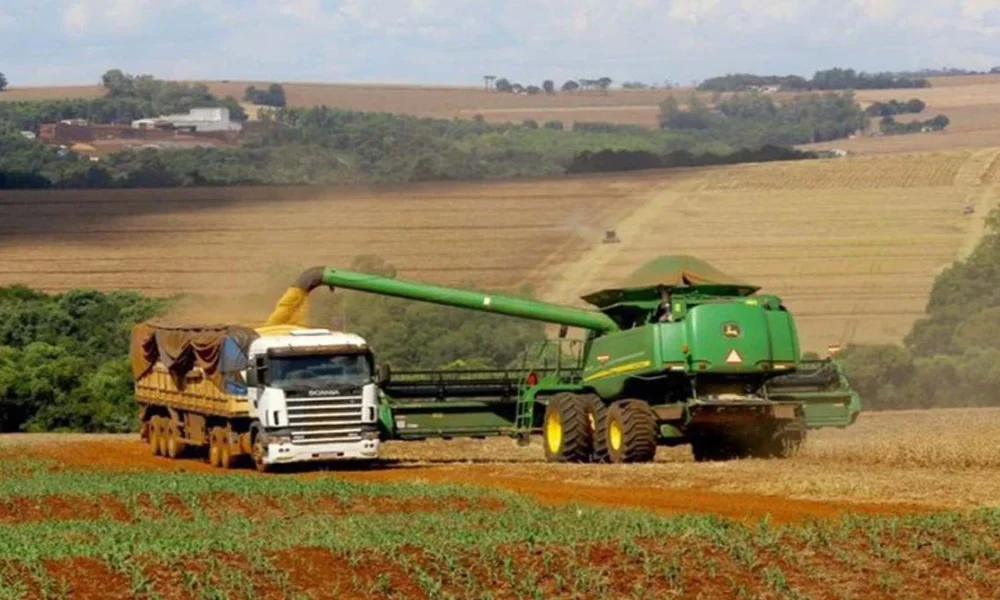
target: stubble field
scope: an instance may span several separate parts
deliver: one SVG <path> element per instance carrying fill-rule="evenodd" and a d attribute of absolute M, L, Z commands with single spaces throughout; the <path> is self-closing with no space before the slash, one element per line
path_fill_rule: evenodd
<path fill-rule="evenodd" d="M 528 284 L 544 299 L 573 303 L 586 292 L 617 284 L 644 261 L 663 254 L 691 254 L 782 296 L 797 318 L 805 348 L 822 351 L 829 343 L 898 342 L 923 311 L 935 274 L 973 247 L 982 232 L 983 218 L 997 202 L 1000 149 L 794 162 L 479 184 L 430 184 L 400 188 L 341 190 L 282 188 L 35 192 L 0 192 L 0 285 L 18 283 L 52 291 L 75 288 L 134 289 L 160 295 L 189 294 L 176 316 L 189 320 L 258 322 L 300 269 L 319 264 L 346 268 L 357 255 L 374 254 L 394 264 L 402 277 L 508 291 Z M 621 244 L 601 244 L 604 228 L 616 227 Z"/>
<path fill-rule="evenodd" d="M 650 465 L 555 465 L 541 462 L 538 442 L 521 449 L 509 440 L 391 444 L 383 462 L 308 472 L 259 475 L 251 471 L 215 472 L 197 458 L 159 459 L 132 436 L 0 436 L 0 597 L 5 598 L 740 598 L 995 598 L 1000 581 L 1000 493 L 992 475 L 1000 462 L 1000 410 L 939 411 L 864 415 L 853 429 L 812 434 L 802 455 L 786 461 L 746 460 L 715 464 L 694 463 L 682 449 L 663 450 Z"/>

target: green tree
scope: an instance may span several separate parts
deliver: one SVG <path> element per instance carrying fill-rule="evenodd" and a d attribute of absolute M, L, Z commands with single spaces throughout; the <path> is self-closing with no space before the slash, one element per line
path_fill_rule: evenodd
<path fill-rule="evenodd" d="M 0 92 L 4 91 L 8 86 L 8 81 L 6 77 L 3 73 L 0 73 Z"/>
<path fill-rule="evenodd" d="M 573 80 L 567 80 L 562 86 L 562 91 L 567 92 L 573 92 L 577 91 L 580 87 L 580 85 L 577 81 Z"/>
<path fill-rule="evenodd" d="M 542 87 L 544 89 L 545 93 L 550 95 L 555 93 L 555 83 L 551 80 L 544 80 Z"/>

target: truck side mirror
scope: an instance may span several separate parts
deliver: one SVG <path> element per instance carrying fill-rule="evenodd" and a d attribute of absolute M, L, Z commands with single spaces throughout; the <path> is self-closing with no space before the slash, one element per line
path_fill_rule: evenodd
<path fill-rule="evenodd" d="M 255 358 L 254 368 L 256 385 L 261 386 L 266 385 L 268 381 L 268 369 L 266 359 L 267 357 L 259 356 Z"/>
<path fill-rule="evenodd" d="M 380 385 L 387 383 L 391 380 L 391 368 L 389 364 L 379 365 L 376 369 L 376 382 Z"/>

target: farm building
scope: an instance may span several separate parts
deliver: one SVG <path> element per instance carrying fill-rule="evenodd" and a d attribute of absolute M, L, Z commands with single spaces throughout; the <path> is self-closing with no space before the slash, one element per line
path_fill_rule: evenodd
<path fill-rule="evenodd" d="M 166 128 L 189 130 L 193 132 L 237 132 L 242 129 L 242 125 L 231 120 L 229 109 L 224 107 L 216 107 L 212 108 L 193 108 L 186 114 L 167 115 L 154 118 L 139 119 L 132 122 L 132 128 L 139 129 Z"/>

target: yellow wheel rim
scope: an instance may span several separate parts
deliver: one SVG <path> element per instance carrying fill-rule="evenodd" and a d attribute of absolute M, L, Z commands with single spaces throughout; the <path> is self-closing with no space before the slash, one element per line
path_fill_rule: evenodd
<path fill-rule="evenodd" d="M 622 432 L 620 424 L 616 421 L 612 421 L 609 425 L 609 445 L 615 450 L 619 450 L 622 445 Z"/>
<path fill-rule="evenodd" d="M 549 451 L 552 453 L 558 453 L 561 447 L 562 433 L 561 421 L 559 414 L 553 411 L 546 417 L 545 432 L 545 436 Z"/>
<path fill-rule="evenodd" d="M 592 433 L 596 431 L 596 421 L 595 417 L 593 413 L 588 413 L 587 415 L 589 428 Z"/>

